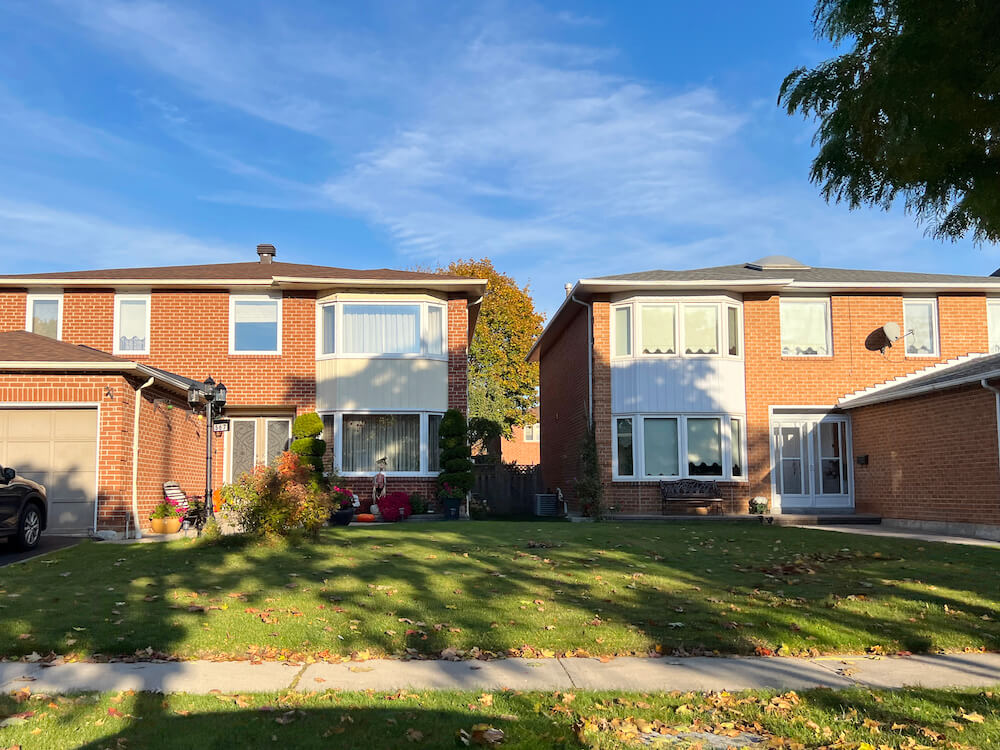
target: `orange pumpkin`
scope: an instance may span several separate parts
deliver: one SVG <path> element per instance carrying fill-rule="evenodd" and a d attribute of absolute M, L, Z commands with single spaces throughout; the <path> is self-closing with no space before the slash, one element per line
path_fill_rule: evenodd
<path fill-rule="evenodd" d="M 213 491 L 213 504 L 215 512 L 220 512 L 222 508 L 222 503 L 221 488 L 218 488 Z"/>
<path fill-rule="evenodd" d="M 353 519 L 358 522 L 375 522 L 375 515 L 368 513 L 363 513 L 361 514 L 356 514 Z"/>

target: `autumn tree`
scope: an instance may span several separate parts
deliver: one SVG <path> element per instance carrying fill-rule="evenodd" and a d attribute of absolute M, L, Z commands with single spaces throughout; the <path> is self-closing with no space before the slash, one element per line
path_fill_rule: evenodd
<path fill-rule="evenodd" d="M 489 259 L 456 260 L 440 272 L 488 280 L 475 333 L 469 352 L 469 416 L 492 420 L 500 424 L 505 434 L 509 434 L 512 426 L 530 424 L 537 421 L 531 411 L 538 403 L 538 364 L 525 361 L 528 352 L 542 328 L 543 317 L 536 312 L 528 285 L 521 286 L 510 276 L 496 270 Z"/>
<path fill-rule="evenodd" d="M 1000 2 L 991 0 L 817 0 L 813 18 L 817 36 L 851 47 L 840 55 L 813 68 L 797 68 L 784 79 L 778 99 L 789 112 L 819 119 L 815 140 L 820 149 L 811 166 L 811 180 L 819 185 L 826 200 L 845 201 L 852 209 L 868 204 L 887 209 L 900 198 L 936 238 L 957 239 L 971 232 L 976 240 L 1000 241 Z"/>

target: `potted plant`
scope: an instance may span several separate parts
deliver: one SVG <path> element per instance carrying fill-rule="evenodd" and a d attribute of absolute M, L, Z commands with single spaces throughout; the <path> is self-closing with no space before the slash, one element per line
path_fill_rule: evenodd
<path fill-rule="evenodd" d="M 749 501 L 749 513 L 752 515 L 763 515 L 768 512 L 769 499 L 763 496 L 756 496 Z"/>
<path fill-rule="evenodd" d="M 170 534 L 178 532 L 180 530 L 182 514 L 176 506 L 170 502 L 166 501 L 161 501 L 153 510 L 150 516 L 152 531 L 159 534 Z"/>
<path fill-rule="evenodd" d="M 355 509 L 353 502 L 353 494 L 347 489 L 338 486 L 334 486 L 331 491 L 331 495 L 333 506 L 333 512 L 331 516 L 331 521 L 334 526 L 345 526 L 350 524 L 354 517 Z"/>
<path fill-rule="evenodd" d="M 443 507 L 444 513 L 446 519 L 458 519 L 460 516 L 460 511 L 462 503 L 465 497 L 464 491 L 445 482 L 439 491 L 439 499 Z"/>

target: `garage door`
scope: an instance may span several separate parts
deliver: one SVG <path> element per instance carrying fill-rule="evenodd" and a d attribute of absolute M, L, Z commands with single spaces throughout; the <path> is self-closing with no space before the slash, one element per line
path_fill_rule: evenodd
<path fill-rule="evenodd" d="M 0 465 L 13 467 L 19 474 L 46 486 L 49 506 L 48 534 L 67 534 L 84 533 L 93 528 L 96 488 L 97 409 L 91 408 L 28 409 L 0 407 Z"/>

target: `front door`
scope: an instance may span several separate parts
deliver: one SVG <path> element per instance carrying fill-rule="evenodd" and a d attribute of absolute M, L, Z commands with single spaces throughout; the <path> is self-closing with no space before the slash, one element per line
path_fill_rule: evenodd
<path fill-rule="evenodd" d="M 850 481 L 849 422 L 845 416 L 781 415 L 773 417 L 771 431 L 773 480 L 779 508 L 785 512 L 821 508 L 853 509 L 853 499 Z"/>
<path fill-rule="evenodd" d="M 228 464 L 227 478 L 230 482 L 244 473 L 252 471 L 253 467 L 258 464 L 271 465 L 279 454 L 288 449 L 290 442 L 292 420 L 284 417 L 235 417 L 230 419 L 230 427 L 227 452 Z"/>

